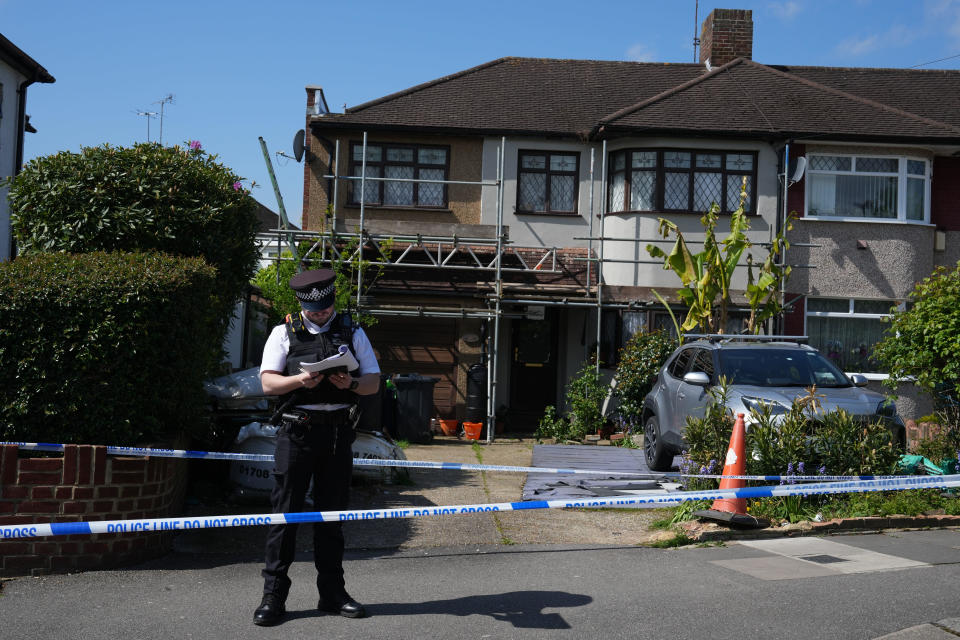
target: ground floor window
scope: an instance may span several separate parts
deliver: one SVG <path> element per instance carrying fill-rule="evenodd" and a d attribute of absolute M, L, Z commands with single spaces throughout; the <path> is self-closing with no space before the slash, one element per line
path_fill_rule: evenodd
<path fill-rule="evenodd" d="M 808 298 L 806 308 L 806 332 L 810 344 L 846 372 L 871 373 L 881 373 L 880 365 L 873 356 L 874 346 L 883 339 L 885 330 L 889 326 L 884 320 L 890 316 L 892 310 L 899 302 L 892 300 L 865 300 L 838 298 Z"/>

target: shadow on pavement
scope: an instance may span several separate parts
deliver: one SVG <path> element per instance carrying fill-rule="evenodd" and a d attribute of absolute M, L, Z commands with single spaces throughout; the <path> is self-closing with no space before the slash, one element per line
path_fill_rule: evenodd
<path fill-rule="evenodd" d="M 559 591 L 516 591 L 499 594 L 481 595 L 416 603 L 385 603 L 366 605 L 370 616 L 451 615 L 459 616 L 484 615 L 500 621 L 509 622 L 516 628 L 543 629 L 567 629 L 572 628 L 559 613 L 543 613 L 544 608 L 577 607 L 593 602 L 590 596 Z"/>

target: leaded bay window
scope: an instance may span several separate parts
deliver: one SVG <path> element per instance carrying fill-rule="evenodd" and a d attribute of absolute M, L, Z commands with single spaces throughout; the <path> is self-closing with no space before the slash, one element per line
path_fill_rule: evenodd
<path fill-rule="evenodd" d="M 550 213 L 573 214 L 577 212 L 579 163 L 579 153 L 534 151 L 520 151 L 518 161 L 517 213 Z"/>
<path fill-rule="evenodd" d="M 364 181 L 364 204 L 393 207 L 410 207 L 441 208 L 447 205 L 446 185 L 438 182 L 417 182 L 421 180 L 447 180 L 449 165 L 449 149 L 445 147 L 433 147 L 420 145 L 392 144 L 367 144 L 366 177 L 376 179 Z M 351 143 L 350 170 L 352 175 L 360 177 L 363 172 L 363 144 Z M 354 179 L 349 202 L 356 205 L 360 203 L 360 181 Z M 384 177 L 388 180 L 376 180 Z"/>
<path fill-rule="evenodd" d="M 874 346 L 882 340 L 884 331 L 889 325 L 884 322 L 898 302 L 890 300 L 875 300 L 824 298 L 808 298 L 806 305 L 806 331 L 811 345 L 846 372 L 879 372 L 879 364 L 873 357 Z"/>
<path fill-rule="evenodd" d="M 730 213 L 740 206 L 741 186 L 746 179 L 746 198 L 743 206 L 747 213 L 754 213 L 756 174 L 756 152 L 709 151 L 681 149 L 618 150 L 610 155 L 610 176 L 608 188 L 609 212 L 632 211 L 670 211 L 704 213 L 715 203 L 719 205 L 721 212 Z"/>
<path fill-rule="evenodd" d="M 924 222 L 929 220 L 929 164 L 927 160 L 904 157 L 808 154 L 808 177 L 807 216 L 833 218 L 861 218 Z"/>

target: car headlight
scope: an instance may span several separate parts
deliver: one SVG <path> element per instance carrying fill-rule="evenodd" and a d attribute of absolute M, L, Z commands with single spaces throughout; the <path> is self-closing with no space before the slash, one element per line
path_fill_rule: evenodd
<path fill-rule="evenodd" d="M 891 400 L 883 399 L 877 406 L 875 413 L 881 416 L 892 418 L 896 417 L 897 413 L 896 404 Z"/>
<path fill-rule="evenodd" d="M 744 397 L 740 399 L 748 410 L 756 411 L 759 413 L 764 411 L 764 407 L 768 408 L 771 415 L 782 415 L 789 412 L 789 407 L 779 402 L 767 399 L 755 397 Z"/>

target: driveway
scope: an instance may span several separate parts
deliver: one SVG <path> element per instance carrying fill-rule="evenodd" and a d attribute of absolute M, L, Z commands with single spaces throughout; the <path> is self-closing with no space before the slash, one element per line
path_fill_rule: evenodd
<path fill-rule="evenodd" d="M 648 509 L 542 510 L 351 522 L 344 524 L 347 549 L 399 549 L 487 545 L 544 544 L 633 545 L 648 536 L 650 522 L 658 517 L 658 512 Z M 521 501 L 526 474 L 412 469 L 409 482 L 401 484 L 361 483 L 353 487 L 350 509 L 398 508 Z M 241 551 L 251 557 L 261 557 L 266 530 L 265 526 L 223 529 L 189 530 L 180 533 L 174 546 L 177 551 L 203 553 L 234 553 Z M 436 437 L 431 444 L 411 444 L 405 452 L 409 460 L 479 463 L 477 454 L 471 442 L 453 437 Z M 532 439 L 505 439 L 478 448 L 484 465 L 531 466 L 535 443 Z M 268 512 L 269 504 L 232 504 L 211 502 L 188 507 L 189 515 L 203 515 Z M 303 526 L 298 537 L 298 549 L 308 551 L 312 548 L 310 526 Z"/>

